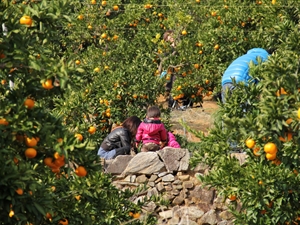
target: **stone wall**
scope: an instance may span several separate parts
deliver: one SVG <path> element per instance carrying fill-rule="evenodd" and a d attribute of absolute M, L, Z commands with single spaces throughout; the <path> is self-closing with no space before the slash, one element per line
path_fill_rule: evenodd
<path fill-rule="evenodd" d="M 113 184 L 117 187 L 122 190 L 129 188 L 133 190 L 140 187 L 142 191 L 133 196 L 132 201 L 137 203 L 146 197 L 159 196 L 163 199 L 170 202 L 169 206 L 158 205 L 153 202 L 149 202 L 143 209 L 142 215 L 149 213 L 158 217 L 158 225 L 166 224 L 167 225 L 194 225 L 198 224 L 203 225 L 233 225 L 233 215 L 228 211 L 228 204 L 233 204 L 229 200 L 218 196 L 214 189 L 204 188 L 197 177 L 202 175 L 208 173 L 209 169 L 207 166 L 200 164 L 192 171 L 189 167 L 189 163 L 190 155 L 187 149 L 178 149 L 167 147 L 157 152 L 142 152 L 135 155 L 127 155 L 119 156 L 112 160 L 105 160 L 104 165 L 105 171 L 114 175 Z"/>

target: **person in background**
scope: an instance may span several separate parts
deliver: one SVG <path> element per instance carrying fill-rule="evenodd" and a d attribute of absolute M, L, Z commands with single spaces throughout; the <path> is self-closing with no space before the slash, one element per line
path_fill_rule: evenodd
<path fill-rule="evenodd" d="M 168 132 L 168 134 L 167 143 L 165 147 L 180 148 L 181 148 L 180 144 L 178 143 L 175 136 L 172 132 Z"/>
<path fill-rule="evenodd" d="M 113 129 L 102 142 L 97 154 L 99 156 L 102 158 L 107 159 L 112 159 L 118 156 L 119 155 L 128 155 L 130 154 L 130 150 L 132 146 L 132 142 L 136 134 L 138 128 L 141 122 L 141 120 L 136 116 L 132 116 L 128 118 L 121 124 L 122 125 Z"/>
<path fill-rule="evenodd" d="M 146 118 L 142 121 L 138 128 L 136 135 L 136 146 L 137 146 L 141 143 L 142 143 L 141 152 L 155 151 L 159 150 L 166 144 L 167 138 L 167 132 L 164 125 L 161 120 L 160 118 L 161 114 L 160 110 L 158 106 L 150 106 L 147 110 Z"/>
<path fill-rule="evenodd" d="M 233 83 L 233 79 L 237 83 L 243 82 L 247 86 L 252 79 L 255 82 L 249 74 L 249 64 L 251 61 L 255 64 L 257 65 L 258 63 L 258 58 L 260 58 L 262 62 L 266 61 L 268 58 L 268 56 L 275 50 L 271 49 L 268 51 L 264 49 L 260 48 L 255 48 L 251 49 L 245 54 L 239 57 L 232 62 L 225 71 L 222 77 L 222 79 L 221 86 L 222 84 L 221 99 L 224 104 L 226 101 L 226 92 L 232 93 L 235 87 Z"/>

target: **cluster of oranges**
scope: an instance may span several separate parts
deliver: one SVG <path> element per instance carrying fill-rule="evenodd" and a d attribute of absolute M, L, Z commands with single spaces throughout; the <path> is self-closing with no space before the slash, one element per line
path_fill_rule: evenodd
<path fill-rule="evenodd" d="M 53 156 L 54 157 L 46 157 L 44 160 L 44 164 L 48 166 L 52 171 L 54 173 L 58 173 L 60 172 L 60 168 L 65 165 L 65 156 L 62 154 L 57 153 L 59 152 L 55 152 Z"/>
<path fill-rule="evenodd" d="M 276 164 L 280 164 L 280 160 L 278 158 L 277 160 L 277 155 L 278 149 L 275 143 L 271 142 L 269 142 L 265 144 L 263 150 L 264 150 L 266 159 L 272 161 Z M 258 146 L 256 146 L 256 142 L 252 138 L 248 138 L 245 143 L 247 147 L 253 150 L 253 154 L 256 156 L 260 156 L 261 155 L 260 151 L 260 147 Z"/>

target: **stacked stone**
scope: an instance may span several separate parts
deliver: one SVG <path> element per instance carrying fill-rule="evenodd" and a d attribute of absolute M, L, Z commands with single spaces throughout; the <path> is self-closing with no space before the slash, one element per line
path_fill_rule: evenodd
<path fill-rule="evenodd" d="M 228 204 L 232 204 L 229 200 L 217 196 L 216 192 L 212 187 L 211 189 L 205 188 L 197 177 L 202 176 L 208 172 L 210 168 L 200 163 L 195 169 L 191 170 L 188 165 L 190 156 L 188 150 L 184 149 L 176 149 L 167 147 L 158 152 L 139 153 L 134 156 L 119 156 L 115 159 L 110 161 L 105 161 L 105 171 L 114 175 L 113 184 L 121 190 L 129 189 L 133 190 L 140 189 L 131 199 L 135 203 L 154 196 L 169 202 L 169 204 L 163 205 L 158 205 L 153 200 L 144 206 L 142 215 L 150 214 L 158 216 L 158 225 L 166 224 L 167 225 L 194 225 L 198 224 L 213 225 L 229 225 L 233 224 L 233 216 L 228 210 Z"/>

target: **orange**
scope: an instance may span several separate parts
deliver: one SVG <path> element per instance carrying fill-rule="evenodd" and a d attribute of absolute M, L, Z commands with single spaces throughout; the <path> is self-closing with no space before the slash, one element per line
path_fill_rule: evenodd
<path fill-rule="evenodd" d="M 102 3 L 102 6 L 106 6 L 107 5 L 107 1 L 102 1 L 101 5 Z"/>
<path fill-rule="evenodd" d="M 269 160 L 275 160 L 276 158 L 276 152 L 275 154 L 267 153 L 266 154 L 266 158 Z"/>
<path fill-rule="evenodd" d="M 300 107 L 297 112 L 297 116 L 300 120 Z"/>
<path fill-rule="evenodd" d="M 134 213 L 133 216 L 133 218 L 139 218 L 140 217 L 140 213 Z"/>
<path fill-rule="evenodd" d="M 288 94 L 285 90 L 285 89 L 281 87 L 280 90 L 279 89 L 276 93 L 276 96 L 279 97 L 279 96 Z"/>
<path fill-rule="evenodd" d="M 23 189 L 19 188 L 15 190 L 18 195 L 23 195 Z"/>
<path fill-rule="evenodd" d="M 105 33 L 104 32 L 101 36 L 102 39 L 106 39 L 107 38 L 107 34 Z"/>
<path fill-rule="evenodd" d="M 28 98 L 24 101 L 24 105 L 29 109 L 32 109 L 34 107 L 35 103 L 35 101 L 29 98 Z"/>
<path fill-rule="evenodd" d="M 90 126 L 92 127 L 89 127 L 88 131 L 90 134 L 94 134 L 96 132 L 96 128 L 94 126 Z"/>
<path fill-rule="evenodd" d="M 7 120 L 4 118 L 0 118 L 0 125 L 4 125 L 7 126 L 9 124 Z"/>
<path fill-rule="evenodd" d="M 187 31 L 185 30 L 183 30 L 181 34 L 183 35 L 187 35 Z"/>
<path fill-rule="evenodd" d="M 247 139 L 245 143 L 247 147 L 251 149 L 254 148 L 255 144 L 256 144 L 254 140 L 250 138 L 248 139 Z"/>
<path fill-rule="evenodd" d="M 114 5 L 113 8 L 114 11 L 118 11 L 119 9 L 120 8 L 116 5 Z"/>
<path fill-rule="evenodd" d="M 31 147 L 35 147 L 36 146 L 38 141 L 37 140 L 37 139 L 33 137 L 31 138 L 27 137 L 26 136 L 25 141 L 26 146 Z"/>
<path fill-rule="evenodd" d="M 65 165 L 65 160 L 63 159 L 56 159 L 54 162 L 55 165 L 59 168 Z"/>
<path fill-rule="evenodd" d="M 215 50 L 219 50 L 220 48 L 220 47 L 217 43 L 214 47 Z"/>
<path fill-rule="evenodd" d="M 279 139 L 280 141 L 284 142 L 292 140 L 293 135 L 292 132 L 287 132 L 286 134 L 285 132 L 285 137 L 281 137 L 280 135 Z"/>
<path fill-rule="evenodd" d="M 260 147 L 256 147 L 254 148 L 253 149 L 253 153 L 255 156 L 259 156 L 262 154 L 259 153 L 260 149 Z"/>
<path fill-rule="evenodd" d="M 42 87 L 47 90 L 49 90 L 53 88 L 52 81 L 52 79 L 47 79 L 46 81 L 42 83 Z"/>
<path fill-rule="evenodd" d="M 292 123 L 293 119 L 291 118 L 290 118 L 286 120 L 286 122 L 288 125 Z"/>
<path fill-rule="evenodd" d="M 51 186 L 51 190 L 54 192 L 56 189 L 56 187 L 55 186 Z"/>
<path fill-rule="evenodd" d="M 281 161 L 277 158 L 273 160 L 272 163 L 273 164 L 277 165 L 277 166 L 281 164 Z"/>
<path fill-rule="evenodd" d="M 53 168 L 58 167 L 54 164 L 53 160 L 54 159 L 50 157 L 46 157 L 43 162 L 45 162 L 43 163 L 51 168 Z"/>
<path fill-rule="evenodd" d="M 57 141 L 57 142 L 62 143 L 63 141 L 63 139 L 62 138 L 58 138 Z"/>
<path fill-rule="evenodd" d="M 75 137 L 80 141 L 84 140 L 83 139 L 83 136 L 80 134 L 75 134 Z"/>
<path fill-rule="evenodd" d="M 268 142 L 268 143 L 264 145 L 264 150 L 266 153 L 275 154 L 275 156 L 277 152 L 277 148 L 276 144 L 272 143 L 273 142 Z"/>
<path fill-rule="evenodd" d="M 260 180 L 258 183 L 260 185 L 264 184 L 262 183 L 264 182 Z"/>
<path fill-rule="evenodd" d="M 12 210 L 10 210 L 9 215 L 9 217 L 13 217 L 14 215 L 14 211 Z"/>
<path fill-rule="evenodd" d="M 212 13 L 211 11 L 211 16 L 215 17 L 217 14 L 217 12 L 213 11 Z"/>
<path fill-rule="evenodd" d="M 80 63 L 80 60 L 76 60 L 75 63 L 76 65 L 80 65 L 81 61 Z"/>
<path fill-rule="evenodd" d="M 60 168 L 55 168 L 55 167 L 51 169 L 52 172 L 58 174 L 60 172 Z"/>
<path fill-rule="evenodd" d="M 69 224 L 67 219 L 62 219 L 60 220 L 59 220 L 58 224 L 61 225 L 68 225 Z"/>
<path fill-rule="evenodd" d="M 84 16 L 83 15 L 79 15 L 77 18 L 80 20 L 83 20 L 84 18 Z"/>
<path fill-rule="evenodd" d="M 75 199 L 79 201 L 81 198 L 81 197 L 82 196 L 78 195 L 74 197 L 76 198 Z"/>
<path fill-rule="evenodd" d="M 28 158 L 35 158 L 37 154 L 37 153 L 36 149 L 32 148 L 27 148 L 25 151 L 25 156 Z"/>
<path fill-rule="evenodd" d="M 236 196 L 235 195 L 231 195 L 228 197 L 230 201 L 235 201 L 236 200 Z"/>
<path fill-rule="evenodd" d="M 76 168 L 75 173 L 77 176 L 82 177 L 86 176 L 87 174 L 87 172 L 85 168 L 86 167 L 80 166 Z"/>
<path fill-rule="evenodd" d="M 19 22 L 21 23 L 19 24 L 31 26 L 32 24 L 32 20 L 30 16 L 24 16 L 22 17 L 21 17 Z"/>
<path fill-rule="evenodd" d="M 98 67 L 97 66 L 94 70 L 94 72 L 100 72 L 100 68 Z"/>
<path fill-rule="evenodd" d="M 116 35 L 114 35 L 113 38 L 113 40 L 117 40 L 119 37 Z"/>
<path fill-rule="evenodd" d="M 18 164 L 19 160 L 15 157 L 14 156 L 13 160 L 16 165 Z"/>
<path fill-rule="evenodd" d="M 50 220 L 52 219 L 52 215 L 48 212 L 46 214 L 46 218 Z"/>
<path fill-rule="evenodd" d="M 66 157 L 62 154 L 60 154 L 57 152 L 54 153 L 54 158 L 60 160 L 64 160 L 65 158 Z"/>

